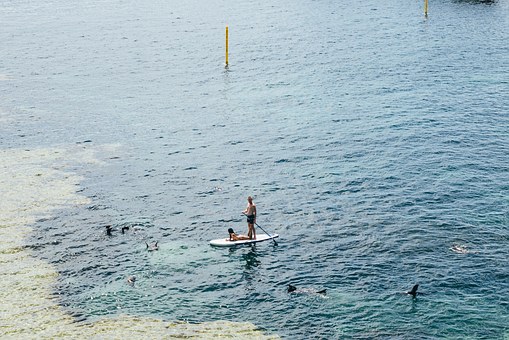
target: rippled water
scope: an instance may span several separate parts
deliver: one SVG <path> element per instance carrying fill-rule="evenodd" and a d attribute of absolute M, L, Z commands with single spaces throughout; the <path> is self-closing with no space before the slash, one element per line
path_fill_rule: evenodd
<path fill-rule="evenodd" d="M 50 214 L 39 216 L 23 245 L 37 259 L 54 266 L 59 275 L 51 289 L 59 304 L 80 322 L 105 319 L 121 314 L 195 323 L 222 320 L 252 323 L 265 332 L 287 338 L 508 338 L 509 330 L 508 210 L 509 206 L 509 2 L 447 1 L 430 3 L 428 19 L 424 19 L 422 3 L 415 1 L 340 3 L 329 1 L 228 2 L 224 1 L 179 2 L 93 1 L 55 2 L 7 1 L 1 2 L 0 99 L 0 144 L 3 150 L 63 149 L 69 157 L 56 161 L 31 152 L 27 156 L 34 169 L 64 170 L 80 178 L 77 191 L 89 204 L 54 204 Z M 209 247 L 208 240 L 225 236 L 228 227 L 247 232 L 242 212 L 247 195 L 253 195 L 260 214 L 257 222 L 266 230 L 282 235 L 277 246 L 270 243 L 229 250 Z M 327 295 L 286 293 L 289 282 L 301 288 L 327 289 Z M 224 27 L 230 25 L 230 68 L 224 69 Z M 9 163 L 3 185 L 16 187 L 15 166 Z M 417 282 L 425 295 L 413 299 L 403 294 Z M 160 250 L 147 253 L 145 243 L 159 241 Z M 467 255 L 450 250 L 455 244 L 467 248 Z M 138 277 L 133 287 L 125 283 L 129 274 Z M 105 224 L 114 226 L 113 236 L 105 235 Z"/>

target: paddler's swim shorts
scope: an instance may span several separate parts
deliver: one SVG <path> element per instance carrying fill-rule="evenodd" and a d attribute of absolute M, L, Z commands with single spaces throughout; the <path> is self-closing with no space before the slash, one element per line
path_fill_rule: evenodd
<path fill-rule="evenodd" d="M 253 224 L 255 220 L 255 215 L 247 215 L 247 223 Z"/>

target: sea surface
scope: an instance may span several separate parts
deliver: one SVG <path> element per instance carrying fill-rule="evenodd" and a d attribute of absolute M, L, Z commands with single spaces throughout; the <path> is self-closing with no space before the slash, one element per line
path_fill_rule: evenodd
<path fill-rule="evenodd" d="M 315 339 L 509 339 L 509 1 L 431 0 L 426 18 L 423 1 L 394 0 L 388 1 L 270 1 L 0 0 L 0 8 L 0 275 L 3 281 L 0 338 L 121 337 L 122 332 L 134 338 L 206 337 Z M 242 234 L 248 230 L 242 210 L 250 194 L 258 208 L 257 232 L 280 233 L 278 241 L 230 249 L 210 247 L 210 239 L 226 237 L 229 227 Z M 229 65 L 225 68 L 225 26 L 229 26 Z M 416 283 L 423 294 L 413 298 L 405 293 Z M 145 246 L 157 241 L 160 250 L 149 252 Z M 288 283 L 299 287 L 298 293 L 287 294 Z M 107 236 L 104 225 L 112 225 L 112 236 Z M 127 283 L 128 276 L 136 276 L 135 284 Z M 314 293 L 326 288 L 326 295 Z"/>

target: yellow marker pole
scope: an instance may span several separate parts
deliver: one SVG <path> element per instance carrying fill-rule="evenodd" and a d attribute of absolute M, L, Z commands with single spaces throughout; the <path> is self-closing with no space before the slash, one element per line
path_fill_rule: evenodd
<path fill-rule="evenodd" d="M 428 0 L 424 0 L 424 12 L 426 19 L 428 16 Z"/>
<path fill-rule="evenodd" d="M 228 65 L 228 26 L 226 26 L 226 52 L 225 50 L 226 54 L 226 58 L 225 63 L 227 67 Z"/>

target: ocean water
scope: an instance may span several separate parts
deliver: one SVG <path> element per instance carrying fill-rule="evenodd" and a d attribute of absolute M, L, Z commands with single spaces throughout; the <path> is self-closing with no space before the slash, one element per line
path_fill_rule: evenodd
<path fill-rule="evenodd" d="M 163 1 L 35 1 L 0 1 L 0 149 L 1 161 L 0 258 L 3 287 L 1 337 L 163 337 L 178 336 L 254 338 L 315 339 L 509 339 L 509 1 L 430 1 L 428 18 L 424 17 L 422 2 L 397 0 L 387 3 L 369 0 L 356 3 L 331 1 Z M 277 245 L 269 242 L 232 249 L 211 248 L 208 240 L 227 236 L 227 228 L 248 232 L 242 213 L 250 194 L 259 208 L 258 224 L 267 231 L 281 234 Z M 230 67 L 224 65 L 225 25 L 229 26 Z M 417 283 L 422 294 L 414 299 L 404 293 Z M 157 252 L 147 252 L 145 242 L 160 244 Z M 286 293 L 290 283 L 303 290 L 297 294 Z M 110 237 L 104 233 L 107 223 L 115 229 Z M 137 279 L 133 286 L 125 281 L 133 274 Z M 327 288 L 325 297 L 312 292 Z"/>

